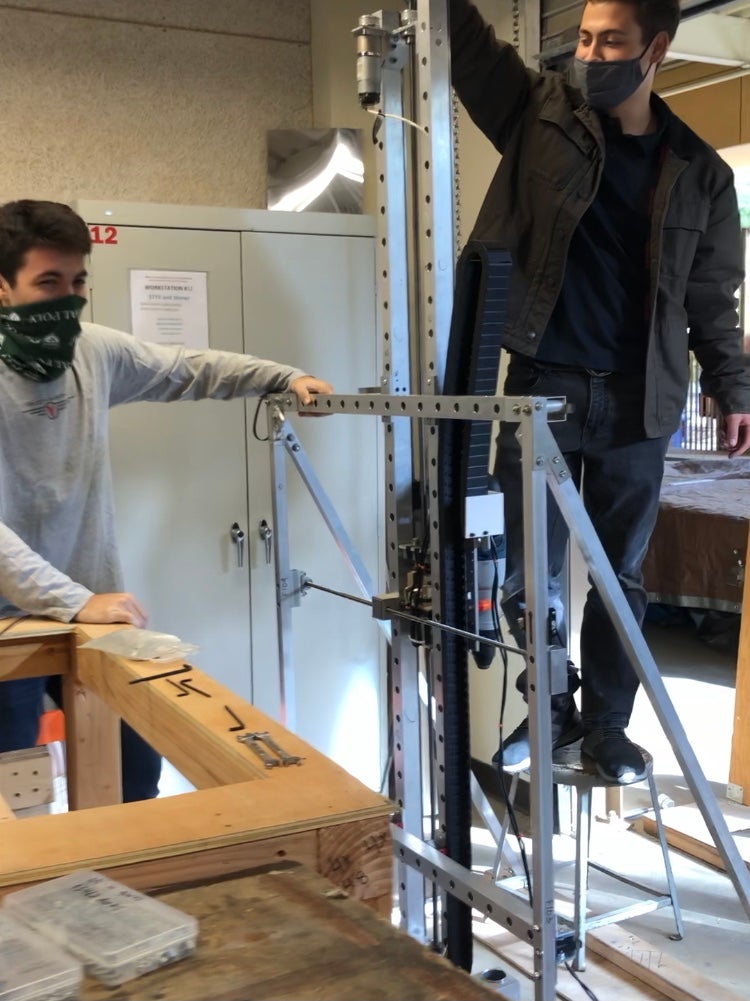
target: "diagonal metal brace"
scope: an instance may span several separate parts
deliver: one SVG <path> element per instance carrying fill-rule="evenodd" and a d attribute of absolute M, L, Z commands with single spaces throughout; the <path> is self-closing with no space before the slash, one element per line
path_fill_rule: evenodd
<path fill-rule="evenodd" d="M 535 463 L 545 467 L 547 483 L 574 539 L 585 559 L 589 574 L 610 616 L 619 638 L 669 740 L 687 783 L 693 795 L 746 913 L 750 918 L 750 874 L 730 833 L 710 785 L 703 772 L 669 696 L 654 659 L 594 528 L 567 466 L 548 426 L 542 425 L 535 435 Z"/>

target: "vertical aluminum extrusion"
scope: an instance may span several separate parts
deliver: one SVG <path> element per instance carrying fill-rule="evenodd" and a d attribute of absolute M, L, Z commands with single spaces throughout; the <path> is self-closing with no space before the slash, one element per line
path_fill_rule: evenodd
<path fill-rule="evenodd" d="M 535 1001 L 554 1001 L 556 979 L 556 940 L 557 924 L 555 910 L 553 854 L 553 819 L 550 660 L 548 642 L 547 485 L 547 464 L 540 447 L 544 434 L 548 433 L 546 409 L 543 400 L 529 400 L 522 404 L 518 431 L 522 444 L 522 469 L 524 512 L 524 549 L 529 720 L 531 757 L 530 813 L 534 847 L 532 865 L 533 912 L 541 943 L 534 953 Z"/>
<path fill-rule="evenodd" d="M 442 393 L 452 313 L 455 260 L 453 144 L 453 125 L 447 0 L 418 0 L 415 25 L 414 116 L 420 128 L 416 135 L 415 181 L 418 317 L 420 368 L 420 393 Z M 443 639 L 437 634 L 428 656 L 431 729 L 432 772 L 438 779 L 433 809 L 439 838 L 444 840 L 446 832 L 444 682 Z M 432 586 L 432 615 L 437 621 L 442 618 L 440 553 L 438 543 L 440 532 L 440 509 L 438 501 L 438 434 L 435 422 L 422 422 L 424 496 L 427 500 L 426 520 L 430 540 L 430 574 Z M 443 925 L 437 937 L 446 938 L 444 898 L 438 917 Z"/>
<path fill-rule="evenodd" d="M 295 680 L 293 650 L 292 610 L 295 600 L 290 562 L 286 465 L 286 452 L 282 438 L 284 423 L 283 413 L 275 407 L 270 411 L 271 425 L 269 444 L 271 463 L 272 511 L 274 529 L 273 540 L 275 566 L 280 698 L 280 721 L 293 732 L 296 728 Z"/>
<path fill-rule="evenodd" d="M 380 11 L 380 26 L 392 35 L 382 67 L 381 110 L 374 133 L 377 179 L 377 227 L 376 264 L 378 279 L 378 328 L 383 354 L 382 390 L 391 395 L 411 393 L 409 282 L 406 141 L 403 121 L 403 69 L 408 54 L 405 36 L 391 34 L 402 27 L 399 15 Z M 404 829 L 422 840 L 424 836 L 423 821 L 422 745 L 421 741 L 418 652 L 410 640 L 408 625 L 398 620 L 392 621 L 391 660 L 391 700 L 395 793 Z M 407 418 L 388 418 L 384 424 L 386 545 L 388 589 L 397 592 L 404 584 L 407 569 L 402 547 L 413 542 L 415 534 L 413 495 L 414 476 L 411 421 Z M 425 941 L 425 883 L 421 874 L 401 861 L 396 865 L 402 927 L 418 940 Z"/>

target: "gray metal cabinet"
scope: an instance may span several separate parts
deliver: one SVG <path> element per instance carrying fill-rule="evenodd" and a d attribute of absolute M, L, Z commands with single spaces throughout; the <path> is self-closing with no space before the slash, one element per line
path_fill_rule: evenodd
<path fill-rule="evenodd" d="M 111 411 L 111 441 L 118 528 L 127 586 L 150 610 L 150 628 L 171 632 L 201 647 L 194 662 L 270 714 L 280 715 L 274 572 L 259 533 L 260 521 L 272 523 L 269 450 L 251 433 L 257 401 L 245 401 L 126 405 Z M 133 268 L 206 272 L 210 346 L 288 362 L 331 381 L 342 392 L 377 383 L 379 369 L 375 328 L 374 251 L 370 220 L 363 218 L 81 201 L 77 207 L 100 239 L 114 230 L 114 239 L 94 245 L 91 264 L 91 319 L 124 330 L 131 330 L 130 273 Z M 384 751 L 383 651 L 377 630 L 366 608 L 313 591 L 295 612 L 293 628 L 297 732 L 372 786 L 377 784 Z M 294 427 L 375 581 L 380 577 L 381 483 L 377 419 L 340 416 L 317 420 L 292 417 Z M 354 592 L 346 567 L 298 475 L 288 469 L 289 530 L 293 565 L 328 587 Z M 247 536 L 242 567 L 229 533 L 235 521 Z M 261 407 L 260 428 L 265 430 L 265 407 Z"/>

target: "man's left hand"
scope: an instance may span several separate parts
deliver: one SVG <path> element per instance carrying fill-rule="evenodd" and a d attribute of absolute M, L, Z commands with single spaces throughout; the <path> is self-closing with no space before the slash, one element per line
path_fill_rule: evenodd
<path fill-rule="evenodd" d="M 719 447 L 728 451 L 728 458 L 741 455 L 750 450 L 750 414 L 731 414 L 722 416 L 719 426 Z"/>
<path fill-rule="evenodd" d="M 296 379 L 290 384 L 289 389 L 297 396 L 298 400 L 301 405 L 309 405 L 312 401 L 312 394 L 329 394 L 333 393 L 333 387 L 327 382 L 309 375 L 304 375 Z"/>

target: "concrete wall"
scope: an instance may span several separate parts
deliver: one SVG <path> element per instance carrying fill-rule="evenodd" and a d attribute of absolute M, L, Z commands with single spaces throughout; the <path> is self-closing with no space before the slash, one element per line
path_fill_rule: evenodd
<path fill-rule="evenodd" d="M 35 0 L 0 3 L 3 36 L 2 53 L 4 147 L 0 175 L 0 197 L 4 199 L 27 196 L 67 200 L 83 198 L 265 207 L 266 148 L 265 135 L 267 128 L 309 126 L 312 119 L 309 0 L 218 0 L 210 5 L 198 0 Z"/>

